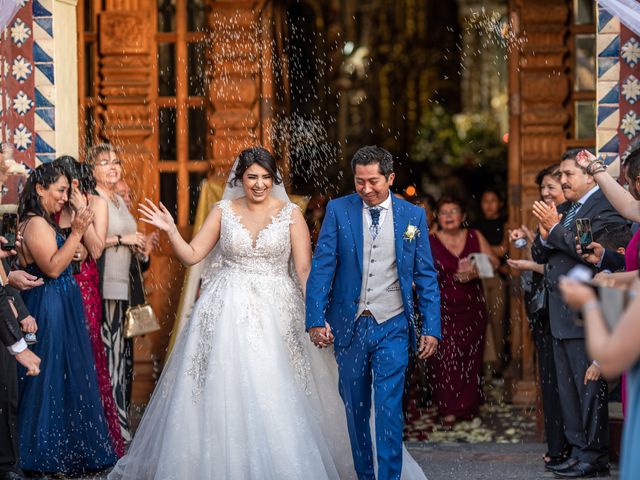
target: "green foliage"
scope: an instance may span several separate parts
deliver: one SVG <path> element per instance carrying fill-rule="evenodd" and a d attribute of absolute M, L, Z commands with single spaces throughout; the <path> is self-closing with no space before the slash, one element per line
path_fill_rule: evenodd
<path fill-rule="evenodd" d="M 436 105 L 423 116 L 411 157 L 413 161 L 426 163 L 433 167 L 440 165 L 458 166 L 465 165 L 483 165 L 487 167 L 504 167 L 507 154 L 507 146 L 502 140 L 498 122 L 488 113 L 450 115 L 441 105 Z"/>

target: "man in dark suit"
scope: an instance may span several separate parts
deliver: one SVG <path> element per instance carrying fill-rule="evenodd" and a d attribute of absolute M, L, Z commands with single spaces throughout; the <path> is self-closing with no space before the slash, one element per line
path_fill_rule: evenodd
<path fill-rule="evenodd" d="M 0 480 L 19 480 L 25 478 L 18 466 L 18 438 L 17 425 L 18 389 L 16 360 L 27 369 L 27 375 L 39 375 L 40 359 L 29 349 L 23 336 L 23 331 L 35 332 L 37 328 L 35 321 L 30 315 L 20 297 L 18 290 L 10 285 L 23 289 L 38 285 L 42 282 L 25 272 L 16 272 L 11 280 L 7 274 L 9 270 L 5 261 L 8 257 L 16 254 L 15 250 L 8 251 L 0 250 L 1 271 L 0 276 L 0 437 Z M 0 188 L 4 183 L 8 170 L 0 151 Z M 6 243 L 6 239 L 0 236 L 0 243 Z"/>
<path fill-rule="evenodd" d="M 28 349 L 22 333 L 23 328 L 18 319 L 26 313 L 19 315 L 5 287 L 0 284 L 0 340 L 2 344 L 0 348 L 0 480 L 18 480 L 25 478 L 17 465 L 19 460 L 18 449 L 17 415 L 18 397 L 17 375 L 16 360 L 27 369 L 27 375 L 39 375 L 40 360 L 32 351 Z M 28 311 L 22 321 L 29 320 Z M 22 304 L 19 299 L 16 304 Z"/>
<path fill-rule="evenodd" d="M 575 156 L 582 149 L 575 149 L 564 153 L 560 167 L 562 188 L 567 201 L 557 208 L 535 201 L 533 211 L 540 223 L 540 232 L 532 246 L 533 260 L 545 264 L 545 280 L 547 284 L 551 331 L 554 341 L 553 347 L 566 437 L 571 447 L 571 454 L 567 461 L 554 467 L 546 467 L 562 478 L 583 478 L 608 473 L 608 446 L 609 442 L 607 388 L 606 382 L 600 378 L 599 368 L 589 360 L 586 349 L 584 328 L 575 321 L 574 313 L 563 301 L 558 286 L 558 279 L 578 264 L 596 271 L 596 267 L 586 262 L 576 250 L 576 218 L 590 218 L 594 237 L 604 229 L 627 224 L 626 220 L 613 208 L 590 175 L 576 163 Z"/>

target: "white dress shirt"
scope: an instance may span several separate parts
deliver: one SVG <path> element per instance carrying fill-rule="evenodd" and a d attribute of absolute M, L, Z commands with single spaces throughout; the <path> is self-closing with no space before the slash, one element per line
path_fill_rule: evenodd
<path fill-rule="evenodd" d="M 19 341 L 12 345 L 7 347 L 11 355 L 16 355 L 22 352 L 27 349 L 27 344 L 23 337 Z"/>
<path fill-rule="evenodd" d="M 380 208 L 380 215 L 378 224 L 381 228 L 384 221 L 388 210 L 391 209 L 392 197 L 391 191 L 386 199 L 381 204 L 374 206 Z M 371 215 L 369 209 L 375 207 L 370 207 L 363 201 L 363 215 L 367 223 L 367 229 L 371 226 L 372 222 Z"/>

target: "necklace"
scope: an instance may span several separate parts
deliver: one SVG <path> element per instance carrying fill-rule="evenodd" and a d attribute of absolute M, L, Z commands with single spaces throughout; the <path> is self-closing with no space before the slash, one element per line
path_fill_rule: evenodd
<path fill-rule="evenodd" d="M 105 190 L 101 188 L 97 188 L 98 192 L 102 194 L 102 196 L 106 198 L 114 207 L 119 208 L 119 204 L 116 193 L 109 190 Z"/>

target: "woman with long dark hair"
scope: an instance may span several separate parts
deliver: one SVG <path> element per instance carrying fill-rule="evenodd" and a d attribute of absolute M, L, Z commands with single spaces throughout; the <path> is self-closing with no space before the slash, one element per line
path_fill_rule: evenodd
<path fill-rule="evenodd" d="M 97 260 L 103 255 L 108 224 L 108 213 L 106 201 L 99 196 L 95 190 L 96 184 L 92 168 L 89 164 L 80 163 L 72 157 L 64 156 L 56 159 L 55 164 L 61 166 L 71 180 L 69 202 L 56 218 L 58 224 L 66 234 L 71 232 L 71 221 L 74 215 L 87 206 L 94 212 L 94 218 L 84 234 L 78 249 L 73 257 L 74 276 L 81 290 L 86 320 L 90 335 L 101 398 L 115 451 L 120 458 L 124 453 L 124 446 L 113 395 L 105 348 L 101 336 L 102 314 L 102 297 L 100 292 Z"/>
<path fill-rule="evenodd" d="M 103 469 L 115 463 L 116 459 L 100 397 L 92 350 L 83 310 L 81 292 L 73 276 L 70 264 L 83 236 L 95 218 L 92 209 L 85 207 L 73 216 L 70 225 L 71 231 L 66 239 L 54 218 L 67 204 L 70 181 L 61 167 L 51 164 L 42 164 L 31 174 L 21 195 L 19 209 L 23 239 L 19 254 L 20 261 L 26 271 L 44 279 L 44 285 L 23 292 L 23 299 L 28 309 L 38 320 L 38 341 L 33 350 L 42 360 L 42 371 L 38 377 L 27 377 L 20 371 L 20 393 L 19 416 L 20 448 L 23 470 L 32 472 L 76 474 Z"/>

